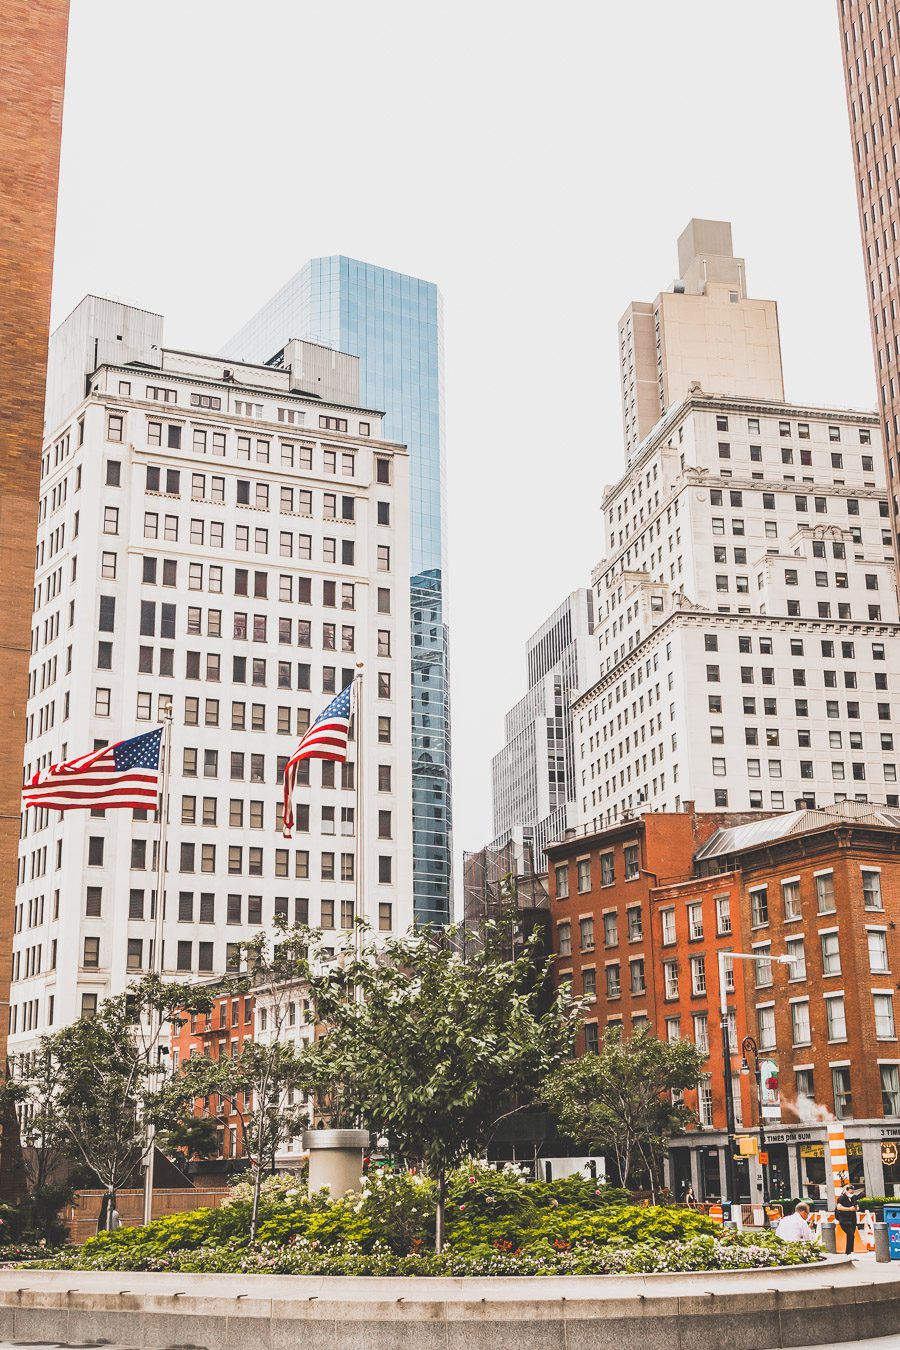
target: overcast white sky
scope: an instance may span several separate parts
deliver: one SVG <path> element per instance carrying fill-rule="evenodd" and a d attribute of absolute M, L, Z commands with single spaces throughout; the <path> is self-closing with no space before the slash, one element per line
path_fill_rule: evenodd
<path fill-rule="evenodd" d="M 621 472 L 622 444 L 615 343 L 617 319 L 631 298 L 651 299 L 676 274 L 675 238 L 691 215 L 732 219 L 736 250 L 747 258 L 750 294 L 779 300 L 788 397 L 861 407 L 873 405 L 874 389 L 834 0 L 609 0 L 553 3 L 396 0 L 72 0 L 53 323 L 90 290 L 164 313 L 169 344 L 213 351 L 310 256 L 341 252 L 435 280 L 444 294 L 449 483 L 451 638 L 454 680 L 455 832 L 458 851 L 491 839 L 490 756 L 501 744 L 503 712 L 525 691 L 524 641 L 569 591 L 585 583 L 602 547 L 599 505 L 602 487 Z"/>

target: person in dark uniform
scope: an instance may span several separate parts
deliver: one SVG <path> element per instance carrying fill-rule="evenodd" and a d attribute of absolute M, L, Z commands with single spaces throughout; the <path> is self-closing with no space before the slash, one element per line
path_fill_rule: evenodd
<path fill-rule="evenodd" d="M 845 1236 L 845 1250 L 848 1255 L 853 1252 L 856 1232 L 858 1211 L 859 1207 L 852 1186 L 847 1182 L 837 1197 L 835 1207 L 835 1217 Z"/>

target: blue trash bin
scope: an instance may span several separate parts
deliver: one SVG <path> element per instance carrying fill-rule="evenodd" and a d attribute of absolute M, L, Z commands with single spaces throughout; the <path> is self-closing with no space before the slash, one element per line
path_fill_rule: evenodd
<path fill-rule="evenodd" d="M 900 1261 L 900 1204 L 896 1205 L 884 1205 L 884 1219 L 888 1227 L 890 1256 L 892 1260 Z"/>

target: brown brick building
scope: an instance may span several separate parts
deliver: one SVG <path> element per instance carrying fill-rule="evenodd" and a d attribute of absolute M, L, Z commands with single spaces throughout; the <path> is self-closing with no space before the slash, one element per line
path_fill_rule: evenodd
<path fill-rule="evenodd" d="M 689 1100 L 701 1124 L 671 1147 L 671 1177 L 677 1189 L 690 1179 L 699 1195 L 722 1194 L 726 1136 L 723 1054 L 719 1008 L 719 951 L 748 953 L 756 958 L 726 963 L 732 1079 L 738 1130 L 758 1128 L 755 1076 L 743 1070 L 742 1042 L 748 1034 L 758 1043 L 772 1190 L 786 1195 L 825 1192 L 824 1123 L 833 1114 L 846 1121 L 852 1174 L 873 1195 L 900 1185 L 900 1168 L 890 1161 L 900 1141 L 900 1053 L 894 1007 L 900 964 L 900 814 L 852 801 L 830 807 L 743 820 L 707 814 L 648 814 L 593 834 L 570 837 L 548 848 L 553 937 L 559 977 L 593 1000 L 584 1029 L 584 1048 L 590 1049 L 606 1025 L 619 1023 L 627 1031 L 646 1022 L 660 1037 L 691 1039 L 708 1053 L 708 1073 Z M 761 1180 L 755 1161 L 737 1164 L 737 1183 L 747 1198 L 758 1196 Z M 791 955 L 790 967 L 765 959 Z"/>
<path fill-rule="evenodd" d="M 11 955 L 25 724 L 45 382 L 69 0 L 5 0 L 0 9 L 0 292 L 0 377 L 5 394 L 4 416 L 0 425 L 0 785 L 0 1063 L 5 1063 Z"/>
<path fill-rule="evenodd" d="M 253 1039 L 255 1023 L 255 1000 L 252 994 L 226 994 L 215 997 L 209 1012 L 185 1012 L 183 1024 L 173 1033 L 171 1043 L 172 1069 L 196 1055 L 204 1055 L 214 1060 L 234 1056 L 239 1053 L 244 1041 Z M 216 1159 L 196 1160 L 189 1169 L 208 1178 L 220 1173 L 226 1175 L 242 1166 L 245 1155 L 241 1117 L 231 1101 L 214 1095 L 206 1099 L 197 1099 L 193 1113 L 199 1116 L 210 1116 L 216 1120 L 219 1143 Z"/>

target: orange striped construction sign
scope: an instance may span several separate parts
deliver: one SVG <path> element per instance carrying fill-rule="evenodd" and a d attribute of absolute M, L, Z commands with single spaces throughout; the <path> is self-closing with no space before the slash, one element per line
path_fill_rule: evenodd
<path fill-rule="evenodd" d="M 835 1121 L 828 1124 L 827 1129 L 827 1140 L 831 1169 L 832 1183 L 836 1197 L 850 1179 L 846 1140 L 843 1125 Z"/>

